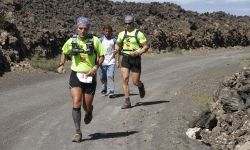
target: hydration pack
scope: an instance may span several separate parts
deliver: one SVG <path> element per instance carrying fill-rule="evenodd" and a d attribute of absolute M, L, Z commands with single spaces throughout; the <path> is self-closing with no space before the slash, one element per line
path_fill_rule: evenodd
<path fill-rule="evenodd" d="M 82 53 L 86 54 L 91 55 L 95 53 L 94 48 L 94 40 L 93 35 L 87 35 L 87 36 L 86 40 L 87 38 L 86 47 L 87 47 L 86 50 L 80 48 L 77 42 L 77 35 L 73 35 L 72 40 L 72 48 L 71 55 L 73 56 L 80 55 L 78 54 Z"/>
<path fill-rule="evenodd" d="M 138 36 L 139 30 L 136 30 L 135 35 L 134 36 L 128 35 L 127 34 L 127 30 L 125 30 L 124 36 L 121 42 L 123 46 L 123 43 L 125 39 L 126 38 L 131 37 L 135 37 L 136 41 L 139 46 L 139 47 L 143 47 L 142 46 L 139 41 Z"/>

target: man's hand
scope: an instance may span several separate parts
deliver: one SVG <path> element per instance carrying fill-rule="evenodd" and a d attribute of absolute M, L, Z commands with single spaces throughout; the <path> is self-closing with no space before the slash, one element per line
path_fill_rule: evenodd
<path fill-rule="evenodd" d="M 66 72 L 64 66 L 62 65 L 57 68 L 57 72 L 60 74 L 64 74 Z"/>
<path fill-rule="evenodd" d="M 95 66 L 88 72 L 87 76 L 95 76 L 97 72 L 98 69 L 97 66 Z"/>
<path fill-rule="evenodd" d="M 140 53 L 136 51 L 132 52 L 129 54 L 132 58 L 133 57 L 140 56 Z"/>
<path fill-rule="evenodd" d="M 57 69 L 57 72 L 60 74 L 64 74 L 66 72 L 64 66 L 66 58 L 65 54 L 63 52 L 60 57 L 60 60 L 59 65 Z"/>

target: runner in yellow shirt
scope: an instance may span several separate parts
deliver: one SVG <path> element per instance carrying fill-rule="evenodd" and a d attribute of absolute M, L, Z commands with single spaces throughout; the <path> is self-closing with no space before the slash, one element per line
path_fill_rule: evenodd
<path fill-rule="evenodd" d="M 132 81 L 134 85 L 138 87 L 140 96 L 142 99 L 145 95 L 145 90 L 144 85 L 141 81 L 140 79 L 141 75 L 141 55 L 146 52 L 149 48 L 148 42 L 147 41 L 143 33 L 134 27 L 134 18 L 129 15 L 125 17 L 124 22 L 126 26 L 126 27 L 125 31 L 120 32 L 118 35 L 117 41 L 115 47 L 115 52 L 121 54 L 122 56 L 122 60 L 120 64 L 118 56 L 118 64 L 121 68 L 121 71 L 123 83 L 123 89 L 125 97 L 125 101 L 124 105 L 122 105 L 121 109 L 131 108 L 131 104 L 129 94 L 129 85 L 128 87 L 130 72 L 131 70 Z"/>
<path fill-rule="evenodd" d="M 65 65 L 66 56 L 70 56 L 72 61 L 71 70 L 72 70 L 69 81 L 70 95 L 71 93 L 73 107 L 72 111 L 72 115 L 76 130 L 76 134 L 73 137 L 72 142 L 81 142 L 82 138 L 81 125 L 81 104 L 85 112 L 84 120 L 85 124 L 89 124 L 91 122 L 92 118 L 93 105 L 92 104 L 94 97 L 96 89 L 96 74 L 99 67 L 102 63 L 104 59 L 104 55 L 105 51 L 98 37 L 88 34 L 91 24 L 88 18 L 83 17 L 79 17 L 76 21 L 76 31 L 77 35 L 75 35 L 71 38 L 67 40 L 65 44 L 63 45 L 62 52 L 59 65 L 57 71 L 61 74 L 65 73 L 64 63 Z"/>

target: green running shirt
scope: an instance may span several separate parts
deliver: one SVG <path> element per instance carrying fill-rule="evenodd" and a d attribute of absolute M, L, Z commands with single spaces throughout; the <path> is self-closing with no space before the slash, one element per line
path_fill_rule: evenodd
<path fill-rule="evenodd" d="M 93 36 L 94 52 L 95 50 L 94 54 L 90 55 L 89 55 L 85 53 L 81 53 L 75 56 L 71 56 L 72 64 L 71 63 L 71 68 L 73 71 L 87 73 L 96 65 L 97 54 L 99 56 L 103 56 L 105 52 L 105 50 L 100 41 L 96 36 Z M 68 39 L 64 45 L 63 44 L 62 50 L 65 55 L 71 55 L 72 47 L 72 39 L 74 38 L 69 38 L 71 39 Z M 87 46 L 86 44 L 87 40 L 86 39 L 84 40 L 80 39 L 77 35 L 77 43 L 80 50 L 86 50 Z"/>
<path fill-rule="evenodd" d="M 123 42 L 122 49 L 126 51 L 123 51 L 123 53 L 129 54 L 133 51 L 135 51 L 140 48 L 140 47 L 137 42 L 135 37 L 135 33 L 137 29 L 134 29 L 132 32 L 128 32 L 127 30 L 127 35 L 124 40 Z M 140 44 L 141 42 L 141 44 L 147 41 L 147 40 L 143 33 L 139 31 L 137 37 Z M 117 43 L 121 44 L 122 42 L 123 36 L 124 38 L 125 31 L 123 31 L 118 34 Z M 132 37 L 129 36 L 134 36 Z"/>

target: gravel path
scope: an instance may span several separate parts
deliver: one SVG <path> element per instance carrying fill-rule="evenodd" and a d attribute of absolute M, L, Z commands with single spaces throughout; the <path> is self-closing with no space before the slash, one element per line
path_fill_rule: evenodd
<path fill-rule="evenodd" d="M 69 72 L 65 75 L 61 75 L 39 71 L 27 73 L 6 73 L 0 80 L 0 150 L 18 150 L 22 149 L 29 150 L 88 150 L 167 150 L 171 149 L 180 150 L 202 150 L 211 149 L 197 141 L 192 140 L 187 138 L 185 133 L 188 128 L 188 123 L 193 117 L 206 108 L 205 104 L 207 99 L 211 98 L 219 83 L 225 75 L 231 75 L 242 68 L 242 59 L 250 57 L 249 48 L 245 48 L 238 50 L 231 50 L 227 49 L 197 53 L 188 53 L 183 56 L 157 55 L 148 55 L 143 57 L 143 71 L 142 80 L 145 84 L 146 90 L 146 97 L 140 100 L 137 88 L 131 85 L 131 97 L 133 108 L 125 110 L 119 109 L 123 102 L 124 97 L 118 97 L 114 99 L 103 97 L 97 92 L 94 102 L 94 117 L 90 125 L 85 125 L 82 120 L 83 142 L 78 144 L 70 142 L 74 131 L 73 122 L 71 116 L 71 103 L 68 91 L 68 82 Z M 120 75 L 117 70 L 116 79 L 116 94 L 122 95 Z"/>

